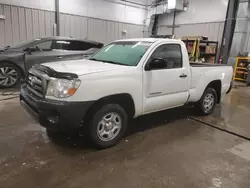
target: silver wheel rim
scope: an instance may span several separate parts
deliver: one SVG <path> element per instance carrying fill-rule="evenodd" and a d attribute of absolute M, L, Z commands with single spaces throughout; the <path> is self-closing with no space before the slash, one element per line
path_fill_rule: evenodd
<path fill-rule="evenodd" d="M 205 111 L 206 112 L 208 112 L 213 108 L 215 99 L 214 98 L 213 94 L 210 93 L 206 95 L 204 99 L 203 104 Z"/>
<path fill-rule="evenodd" d="M 7 67 L 1 67 L 0 70 L 0 85 L 5 86 L 10 86 L 16 83 L 18 78 L 18 74 L 16 70 L 11 67 L 5 66 Z"/>
<path fill-rule="evenodd" d="M 122 121 L 120 115 L 114 112 L 110 113 L 108 113 L 103 116 L 100 120 L 97 127 L 97 134 L 99 138 L 103 141 L 108 141 L 112 140 L 117 137 L 118 134 L 120 133 L 122 125 Z"/>

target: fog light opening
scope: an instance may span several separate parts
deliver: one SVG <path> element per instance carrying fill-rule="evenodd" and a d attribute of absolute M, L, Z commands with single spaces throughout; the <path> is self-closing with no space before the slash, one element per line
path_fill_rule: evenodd
<path fill-rule="evenodd" d="M 59 116 L 50 116 L 46 119 L 51 123 L 54 124 L 57 124 L 59 121 Z"/>

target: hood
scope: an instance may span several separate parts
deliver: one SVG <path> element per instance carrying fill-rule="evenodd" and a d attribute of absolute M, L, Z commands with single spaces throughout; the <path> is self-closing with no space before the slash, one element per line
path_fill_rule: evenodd
<path fill-rule="evenodd" d="M 22 56 L 23 57 L 25 53 L 23 51 L 19 50 L 11 50 L 9 49 L 1 52 L 0 50 L 0 62 L 5 60 L 12 61 L 16 62 L 18 60 L 23 61 L 23 60 Z"/>
<path fill-rule="evenodd" d="M 107 63 L 96 61 L 95 61 L 84 59 L 80 60 L 64 61 L 58 62 L 54 62 L 42 64 L 43 65 L 51 68 L 58 72 L 64 72 L 77 74 L 78 76 L 83 75 L 89 74 L 102 72 L 115 70 L 120 69 L 125 69 L 129 68 L 128 66 L 118 65 Z"/>
<path fill-rule="evenodd" d="M 2 48 L 4 49 L 0 49 L 0 56 L 16 56 L 14 55 L 24 54 L 24 52 L 22 50 L 18 49 L 6 49 Z"/>

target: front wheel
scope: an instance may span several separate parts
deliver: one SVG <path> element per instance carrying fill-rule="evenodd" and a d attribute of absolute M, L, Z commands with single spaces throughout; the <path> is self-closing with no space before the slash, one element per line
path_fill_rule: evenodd
<path fill-rule="evenodd" d="M 12 88 L 16 86 L 19 82 L 21 78 L 21 71 L 16 66 L 11 63 L 5 62 L 7 63 L 1 63 L 0 66 L 0 88 Z"/>
<path fill-rule="evenodd" d="M 85 125 L 87 129 L 87 135 L 91 142 L 97 147 L 101 149 L 103 149 L 111 147 L 117 144 L 123 136 L 125 134 L 127 127 L 127 119 L 128 119 L 127 115 L 125 111 L 120 105 L 114 104 L 107 104 L 109 105 L 102 106 L 100 109 L 93 113 L 93 114 L 90 121 Z"/>
<path fill-rule="evenodd" d="M 217 95 L 216 91 L 212 88 L 207 88 L 203 94 L 202 98 L 200 100 L 197 105 L 199 110 L 202 115 L 210 115 L 213 111 L 217 103 Z"/>

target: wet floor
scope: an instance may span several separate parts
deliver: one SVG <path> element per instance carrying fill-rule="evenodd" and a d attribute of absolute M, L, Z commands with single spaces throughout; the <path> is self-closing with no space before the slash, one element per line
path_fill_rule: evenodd
<path fill-rule="evenodd" d="M 239 87 L 237 88 L 232 90 L 232 92 L 224 99 L 222 104 L 217 106 L 214 112 L 211 116 L 203 117 L 197 117 L 202 120 L 218 126 L 225 129 L 250 138 L 250 88 L 248 87 Z"/>
<path fill-rule="evenodd" d="M 0 102 L 0 187 L 9 188 L 23 187 L 28 188 L 55 188 L 102 187 L 106 188 L 115 187 L 158 187 L 213 188 L 250 188 L 250 145 L 248 141 L 189 119 L 187 116 L 194 116 L 215 125 L 250 137 L 249 119 L 250 111 L 250 88 L 239 88 L 234 90 L 224 100 L 222 105 L 219 105 L 211 116 L 199 118 L 191 108 L 180 108 L 144 116 L 130 122 L 127 136 L 116 146 L 106 150 L 98 151 L 89 147 L 81 136 L 73 135 L 47 135 L 46 131 L 30 118 L 20 107 L 18 98 Z"/>

